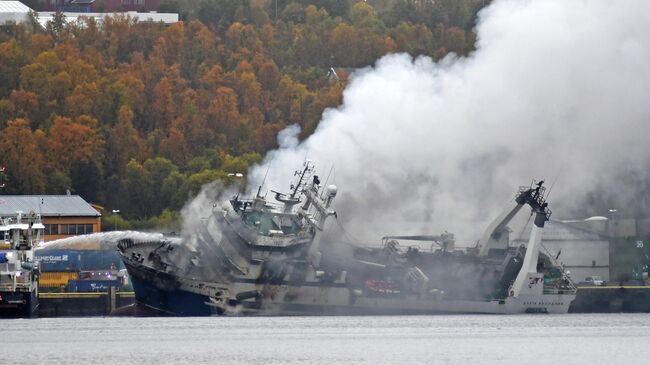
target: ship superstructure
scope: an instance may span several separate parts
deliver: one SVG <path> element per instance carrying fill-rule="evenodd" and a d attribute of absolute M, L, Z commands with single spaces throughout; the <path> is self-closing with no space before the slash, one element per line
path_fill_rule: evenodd
<path fill-rule="evenodd" d="M 25 215 L 19 211 L 15 217 L 0 218 L 0 316 L 8 316 L 31 317 L 37 315 L 38 301 L 38 278 L 39 272 L 37 263 L 34 259 L 34 251 L 42 239 L 44 228 L 39 215 L 33 212 Z"/>
<path fill-rule="evenodd" d="M 308 162 L 297 176 L 289 194 L 274 192 L 278 204 L 269 202 L 258 192 L 253 199 L 242 200 L 236 195 L 225 208 L 217 207 L 203 228 L 189 238 L 144 242 L 122 239 L 118 247 L 133 282 L 138 302 L 174 315 L 245 314 L 339 314 L 362 313 L 384 314 L 433 313 L 516 313 L 533 312 L 566 313 L 575 295 L 575 288 L 561 268 L 554 264 L 552 258 L 540 253 L 541 232 L 551 213 L 547 206 L 542 183 L 520 189 L 511 205 L 489 225 L 476 246 L 470 249 L 456 249 L 454 235 L 447 233 L 437 236 L 387 236 L 379 247 L 346 246 L 342 243 L 320 241 L 329 217 L 337 217 L 332 205 L 337 192 L 336 186 L 323 187 Z M 535 225 L 526 247 L 510 247 L 507 225 L 524 206 L 530 206 Z M 434 245 L 428 250 L 403 244 L 410 241 L 429 241 Z M 184 247 L 202 248 L 192 252 Z"/>

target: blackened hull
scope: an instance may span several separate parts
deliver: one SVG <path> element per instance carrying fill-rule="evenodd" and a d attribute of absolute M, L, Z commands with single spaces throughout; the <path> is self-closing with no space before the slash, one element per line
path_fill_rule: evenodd
<path fill-rule="evenodd" d="M 178 289 L 167 290 L 159 288 L 147 281 L 131 276 L 132 285 L 133 285 L 137 302 L 151 308 L 168 315 L 181 316 L 207 316 L 212 315 L 211 307 L 205 304 L 210 300 L 205 296 Z"/>
<path fill-rule="evenodd" d="M 3 299 L 0 303 L 0 318 L 32 318 L 38 316 L 38 309 L 39 303 L 36 291 L 30 292 L 2 292 L 0 295 Z M 6 302 L 11 298 L 12 301 L 21 299 L 24 303 L 10 303 Z"/>

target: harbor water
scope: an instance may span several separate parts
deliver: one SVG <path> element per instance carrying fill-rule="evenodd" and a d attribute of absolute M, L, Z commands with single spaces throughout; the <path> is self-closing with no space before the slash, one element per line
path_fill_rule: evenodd
<path fill-rule="evenodd" d="M 650 359 L 650 314 L 570 314 L 566 315 L 496 315 L 393 316 L 301 317 L 197 317 L 192 318 L 136 317 L 52 318 L 2 320 L 3 334 L 0 363 L 7 364 L 231 364 L 512 364 L 643 364 Z"/>

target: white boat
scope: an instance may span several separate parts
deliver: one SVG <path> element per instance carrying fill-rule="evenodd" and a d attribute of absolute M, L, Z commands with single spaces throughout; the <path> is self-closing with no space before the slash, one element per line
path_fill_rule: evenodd
<path fill-rule="evenodd" d="M 44 228 L 39 215 L 32 212 L 26 216 L 19 212 L 13 217 L 0 218 L 0 317 L 31 317 L 37 315 L 38 305 L 38 278 L 39 272 L 37 263 L 34 259 L 34 251 L 42 239 Z"/>

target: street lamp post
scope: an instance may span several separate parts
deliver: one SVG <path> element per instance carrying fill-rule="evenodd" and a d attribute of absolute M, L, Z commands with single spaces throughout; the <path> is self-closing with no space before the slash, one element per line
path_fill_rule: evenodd
<path fill-rule="evenodd" d="M 117 214 L 121 212 L 120 211 L 119 209 L 113 209 L 112 212 L 115 216 L 116 215 L 114 218 L 114 231 L 117 231 L 117 218 Z"/>
<path fill-rule="evenodd" d="M 609 233 L 615 240 L 616 238 L 616 234 L 617 228 L 616 230 L 617 223 L 614 219 L 614 215 L 617 211 L 617 209 L 609 209 L 610 217 L 609 223 L 610 221 L 612 225 L 612 226 Z"/>

